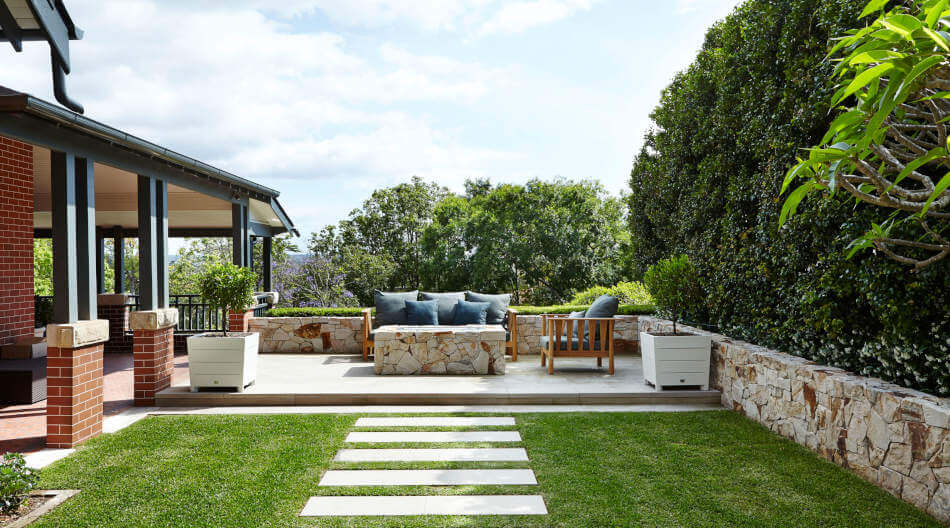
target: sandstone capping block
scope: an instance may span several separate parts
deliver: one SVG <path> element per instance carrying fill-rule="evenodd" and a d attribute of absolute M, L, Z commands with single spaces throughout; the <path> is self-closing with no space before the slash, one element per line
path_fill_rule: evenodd
<path fill-rule="evenodd" d="M 838 368 L 821 365 L 809 360 L 689 327 L 682 327 L 684 331 L 712 337 L 711 386 L 720 390 L 722 406 L 735 410 L 864 478 L 895 496 L 929 513 L 942 522 L 950 523 L 950 401 L 874 378 L 860 376 Z M 640 317 L 640 330 L 670 331 L 671 322 L 649 317 Z"/>
<path fill-rule="evenodd" d="M 98 294 L 97 299 L 97 305 L 102 306 L 121 306 L 130 304 L 131 300 L 131 295 L 127 293 L 121 293 L 117 294 Z"/>
<path fill-rule="evenodd" d="M 109 340 L 109 320 L 86 320 L 63 324 L 51 324 L 47 326 L 47 346 L 52 348 L 74 349 L 105 342 Z"/>
<path fill-rule="evenodd" d="M 129 318 L 129 325 L 132 330 L 155 330 L 169 328 L 175 326 L 178 321 L 178 310 L 175 308 L 160 308 L 155 310 L 141 311 L 135 311 L 130 313 Z"/>

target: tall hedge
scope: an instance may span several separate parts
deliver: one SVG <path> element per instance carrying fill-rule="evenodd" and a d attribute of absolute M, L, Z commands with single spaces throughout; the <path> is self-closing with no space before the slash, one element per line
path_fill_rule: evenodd
<path fill-rule="evenodd" d="M 696 264 L 707 292 L 706 305 L 694 308 L 693 319 L 708 321 L 726 334 L 851 370 L 942 395 L 950 395 L 950 268 L 945 262 L 913 275 L 908 268 L 868 253 L 847 260 L 844 251 L 846 243 L 865 231 L 868 220 L 881 220 L 881 211 L 840 198 L 836 201 L 810 201 L 790 225 L 778 230 L 780 183 L 801 148 L 816 144 L 830 123 L 829 102 L 835 87 L 828 81 L 833 65 L 825 59 L 831 38 L 863 23 L 857 17 L 867 0 L 749 0 L 708 31 L 704 44 L 694 63 L 672 81 L 652 115 L 654 125 L 633 165 L 628 199 L 633 261 L 638 273 L 662 258 L 685 252 Z"/>

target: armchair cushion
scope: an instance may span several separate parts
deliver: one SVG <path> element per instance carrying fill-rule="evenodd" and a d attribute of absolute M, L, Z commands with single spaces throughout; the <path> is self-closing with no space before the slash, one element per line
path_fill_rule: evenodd
<path fill-rule="evenodd" d="M 455 312 L 458 301 L 465 299 L 465 292 L 438 293 L 422 292 L 420 295 L 423 301 L 438 301 L 438 324 L 443 325 L 449 325 L 453 324 L 455 317 Z"/>
<path fill-rule="evenodd" d="M 459 300 L 456 307 L 454 325 L 478 324 L 485 325 L 487 320 L 487 313 L 490 307 L 490 303 L 486 302 L 471 302 L 463 300 Z"/>
<path fill-rule="evenodd" d="M 591 305 L 587 310 L 584 316 L 586 318 L 613 318 L 617 313 L 619 305 L 619 298 L 608 295 L 600 295 Z M 595 331 L 595 340 L 601 339 L 599 327 Z M 590 337 L 589 326 L 585 332 L 585 339 Z"/>
<path fill-rule="evenodd" d="M 418 296 L 418 291 L 402 292 L 384 292 L 376 290 L 374 295 L 375 299 L 376 315 L 376 326 L 407 324 L 408 320 L 406 308 L 406 301 L 415 301 Z"/>
<path fill-rule="evenodd" d="M 466 301 L 473 302 L 488 302 L 490 305 L 486 318 L 486 322 L 483 324 L 498 325 L 505 324 L 506 317 L 511 295 L 509 294 L 483 294 L 470 291 L 465 291 L 465 297 Z"/>
<path fill-rule="evenodd" d="M 421 301 L 405 300 L 407 316 L 407 322 L 411 325 L 439 325 L 438 313 L 439 303 L 435 300 Z"/>
<path fill-rule="evenodd" d="M 583 349 L 579 348 L 581 344 L 580 340 L 575 336 L 568 340 L 567 336 L 561 336 L 559 344 L 555 346 L 555 351 L 572 351 L 589 349 L 596 350 L 601 350 L 601 344 L 599 340 L 595 340 L 593 344 L 593 348 L 591 348 L 591 344 L 589 339 L 585 338 L 582 343 Z M 540 340 L 542 351 L 546 350 L 551 342 L 551 338 L 548 336 L 542 336 Z"/>

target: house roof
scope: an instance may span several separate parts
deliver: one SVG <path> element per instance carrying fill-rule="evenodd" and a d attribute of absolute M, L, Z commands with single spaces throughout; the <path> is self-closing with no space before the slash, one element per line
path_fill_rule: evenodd
<path fill-rule="evenodd" d="M 235 203 L 263 205 L 270 209 L 267 216 L 278 219 L 284 232 L 300 235 L 277 199 L 278 191 L 210 165 L 30 95 L 0 85 L 0 133 L 46 148 L 72 152 L 134 174 L 144 174 L 164 179 L 172 184 Z"/>

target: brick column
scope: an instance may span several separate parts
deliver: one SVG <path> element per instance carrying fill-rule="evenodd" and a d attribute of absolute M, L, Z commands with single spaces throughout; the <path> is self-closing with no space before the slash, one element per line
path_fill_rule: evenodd
<path fill-rule="evenodd" d="M 174 368 L 174 327 L 178 320 L 178 311 L 174 308 L 163 308 L 155 310 L 131 312 L 130 317 L 130 326 L 133 332 L 134 398 L 134 406 L 153 406 L 155 402 L 155 394 L 171 385 L 171 379 Z"/>
<path fill-rule="evenodd" d="M 253 316 L 253 311 L 237 312 L 229 312 L 229 321 L 228 330 L 231 332 L 249 332 L 249 321 Z"/>
<path fill-rule="evenodd" d="M 128 335 L 129 330 L 130 298 L 129 294 L 99 294 L 98 299 L 98 318 L 109 321 L 109 331 L 110 339 L 104 345 L 104 353 L 130 353 L 132 349 L 132 340 Z"/>
<path fill-rule="evenodd" d="M 89 439 L 102 433 L 103 394 L 103 365 L 102 360 L 103 344 L 108 338 L 108 322 L 103 320 L 89 320 L 66 324 L 52 324 L 48 326 L 47 371 L 47 446 L 54 448 L 71 448 Z"/>

